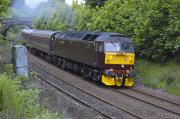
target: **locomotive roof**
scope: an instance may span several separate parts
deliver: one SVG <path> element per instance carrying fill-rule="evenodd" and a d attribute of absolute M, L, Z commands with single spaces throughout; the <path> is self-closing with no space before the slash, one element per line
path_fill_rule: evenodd
<path fill-rule="evenodd" d="M 65 39 L 74 40 L 78 40 L 93 41 L 105 41 L 110 42 L 108 41 L 113 42 L 132 42 L 132 40 L 126 36 L 118 33 L 108 32 L 65 32 L 63 33 L 58 33 L 55 35 L 56 39 L 61 39 L 61 38 Z"/>
<path fill-rule="evenodd" d="M 53 34 L 54 36 L 55 34 L 55 38 L 58 39 L 62 39 L 60 38 L 72 40 L 89 41 L 96 41 L 113 42 L 128 42 L 133 43 L 131 39 L 126 36 L 119 33 L 109 32 L 73 32 L 75 31 L 71 32 L 64 32 L 50 31 L 44 30 L 28 29 L 23 29 L 22 32 L 23 33 L 35 35 L 35 36 L 39 36 L 51 38 Z"/>
<path fill-rule="evenodd" d="M 117 33 L 111 33 L 105 32 L 107 33 L 104 33 L 96 39 L 96 41 L 100 41 L 111 42 L 126 42 L 133 43 L 133 41 L 128 37 L 124 35 Z"/>

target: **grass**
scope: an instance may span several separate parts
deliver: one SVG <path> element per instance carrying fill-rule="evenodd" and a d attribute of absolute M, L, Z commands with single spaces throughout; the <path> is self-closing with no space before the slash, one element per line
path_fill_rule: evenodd
<path fill-rule="evenodd" d="M 5 65 L 7 66 L 3 66 L 3 69 L 0 74 L 0 117 L 4 118 L 5 119 L 47 119 L 59 119 L 60 117 L 58 114 L 50 112 L 45 108 L 39 105 L 37 99 L 38 101 L 38 95 L 40 91 L 34 88 L 29 87 L 30 81 L 28 78 L 24 77 L 19 77 L 15 75 L 11 65 Z"/>
<path fill-rule="evenodd" d="M 156 89 L 162 89 L 170 93 L 175 95 L 180 96 L 180 64 L 178 64 L 174 61 L 170 61 L 163 64 L 162 63 L 158 63 L 152 62 L 142 59 L 137 59 L 136 63 L 135 68 L 137 72 L 137 78 L 141 78 L 142 79 L 142 83 L 145 85 L 152 87 Z"/>

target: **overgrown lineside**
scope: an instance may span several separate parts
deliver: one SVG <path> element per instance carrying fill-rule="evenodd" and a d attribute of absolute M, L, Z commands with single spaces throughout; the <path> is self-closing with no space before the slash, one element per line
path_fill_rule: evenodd
<path fill-rule="evenodd" d="M 0 62 L 0 69 L 4 68 L 2 69 L 0 73 L 0 117 L 4 119 L 49 119 L 59 119 L 60 117 L 58 114 L 49 112 L 48 110 L 38 104 L 38 95 L 40 91 L 30 86 L 31 83 L 29 79 L 25 77 L 20 77 L 15 75 L 13 69 L 12 65 L 2 64 Z"/>
<path fill-rule="evenodd" d="M 173 94 L 180 96 L 180 78 L 179 80 L 180 74 L 180 65 L 178 65 L 174 62 L 176 61 L 169 61 L 164 64 L 155 63 L 153 62 L 141 59 L 139 59 L 136 61 L 136 65 L 135 68 L 137 72 L 137 78 L 141 79 L 143 83 L 144 84 L 151 87 L 158 89 L 161 89 L 170 93 Z"/>

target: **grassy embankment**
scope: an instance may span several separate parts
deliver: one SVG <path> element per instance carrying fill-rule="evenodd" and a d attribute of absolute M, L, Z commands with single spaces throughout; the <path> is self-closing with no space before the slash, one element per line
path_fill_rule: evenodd
<path fill-rule="evenodd" d="M 148 86 L 158 89 L 162 89 L 172 94 L 180 96 L 180 64 L 178 64 L 174 61 L 170 61 L 163 64 L 159 63 L 156 63 L 141 59 L 138 59 L 136 62 L 136 66 L 135 66 L 137 73 L 137 78 L 141 78 L 142 83 Z"/>
<path fill-rule="evenodd" d="M 54 119 L 59 119 L 58 114 L 50 112 L 42 106 L 41 107 L 38 103 L 38 93 L 41 91 L 37 89 L 30 86 L 31 83 L 30 80 L 24 77 L 19 77 L 15 75 L 11 65 L 5 65 L 0 63 L 0 118 L 9 119 Z"/>

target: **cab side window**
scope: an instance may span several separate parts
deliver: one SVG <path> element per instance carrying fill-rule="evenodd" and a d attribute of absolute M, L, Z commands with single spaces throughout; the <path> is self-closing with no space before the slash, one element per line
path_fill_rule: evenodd
<path fill-rule="evenodd" d="M 96 45 L 95 50 L 99 52 L 103 52 L 104 51 L 104 47 L 102 43 L 96 43 Z"/>
<path fill-rule="evenodd" d="M 104 47 L 103 44 L 100 44 L 98 48 L 99 53 L 100 52 L 103 52 L 104 51 Z"/>

